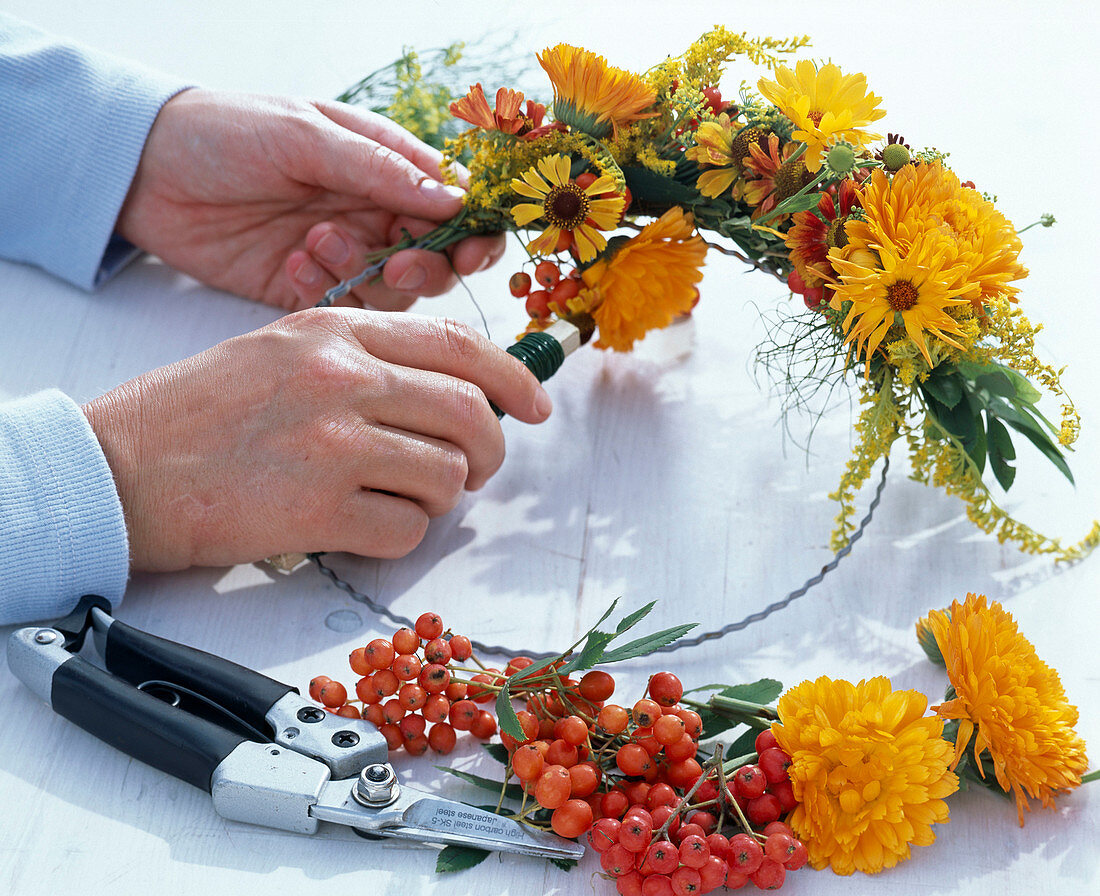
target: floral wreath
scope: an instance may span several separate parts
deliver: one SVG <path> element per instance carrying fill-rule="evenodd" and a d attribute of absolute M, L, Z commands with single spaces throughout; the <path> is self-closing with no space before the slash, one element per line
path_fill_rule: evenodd
<path fill-rule="evenodd" d="M 1100 522 L 1070 547 L 1015 520 L 993 500 L 986 474 L 1007 492 L 1015 476 L 1013 432 L 1024 437 L 1073 482 L 1066 458 L 1080 422 L 1055 370 L 1035 356 L 1036 328 L 1018 310 L 1020 233 L 995 207 L 994 199 L 951 170 L 945 153 L 867 130 L 886 114 L 863 76 L 802 59 L 789 68 L 778 60 L 806 46 L 808 39 L 752 39 L 719 27 L 642 75 L 618 69 L 587 50 L 560 44 L 537 56 L 553 87 L 553 109 L 502 86 L 492 106 L 479 82 L 459 99 L 425 77 L 415 53 L 365 79 L 340 99 L 368 102 L 436 145 L 470 171 L 464 211 L 429 234 L 370 256 L 363 274 L 329 291 L 328 302 L 379 271 L 390 254 L 409 245 L 439 250 L 473 233 L 522 231 L 532 270 L 512 274 L 508 289 L 525 303 L 529 323 L 511 351 L 544 380 L 579 343 L 620 351 L 693 310 L 707 252 L 727 253 L 785 282 L 805 307 L 783 312 L 759 358 L 797 384 L 794 362 L 808 350 L 815 362 L 814 382 L 853 382 L 861 397 L 856 446 L 833 496 L 841 506 L 831 544 L 840 553 L 862 532 L 853 525 L 854 496 L 897 439 L 905 438 L 914 478 L 961 497 L 977 527 L 1027 551 L 1079 561 L 1100 542 Z M 1063 685 L 997 602 L 972 594 L 918 621 L 917 636 L 928 657 L 946 669 L 950 687 L 939 705 L 880 676 L 854 683 L 822 676 L 787 689 L 774 680 L 688 690 L 668 671 L 651 675 L 641 700 L 612 702 L 616 681 L 594 666 L 648 655 L 675 646 L 694 625 L 682 625 L 615 646 L 652 609 L 651 603 L 602 632 L 611 610 L 568 651 L 543 658 L 514 656 L 503 670 L 481 664 L 469 637 L 452 633 L 433 612 L 350 653 L 355 692 L 325 675 L 312 680 L 309 693 L 331 711 L 373 721 L 395 751 L 448 754 L 461 732 L 502 741 L 486 748 L 504 766 L 503 781 L 442 769 L 497 793 L 495 811 L 569 838 L 585 835 L 620 894 L 707 893 L 722 886 L 773 889 L 804 864 L 842 874 L 883 872 L 932 842 L 949 815 L 946 800 L 969 781 L 1013 797 L 1021 826 L 1032 799 L 1046 805 L 1084 782 L 1094 780 Z M 723 67 L 735 55 L 773 70 L 731 102 L 718 89 Z M 447 846 L 436 870 L 455 871 L 477 864 L 485 853 Z M 1036 407 L 1044 392 L 1061 401 L 1060 422 L 1054 426 Z M 437 57 L 446 68 L 461 59 L 454 46 Z M 336 585 L 370 602 L 329 572 Z M 474 126 L 455 133 L 454 120 Z"/>

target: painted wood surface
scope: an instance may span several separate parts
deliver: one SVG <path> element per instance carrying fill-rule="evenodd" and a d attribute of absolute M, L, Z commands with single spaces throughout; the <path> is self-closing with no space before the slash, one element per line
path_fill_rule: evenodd
<path fill-rule="evenodd" d="M 486 641 L 536 649 L 562 646 L 593 623 L 615 597 L 628 609 L 657 599 L 661 625 L 690 621 L 715 629 L 784 595 L 830 560 L 831 492 L 847 458 L 854 407 L 839 394 L 819 419 L 788 417 L 751 361 L 767 330 L 760 317 L 788 300 L 779 284 L 712 254 L 694 318 L 648 340 L 630 357 L 580 350 L 548 385 L 557 410 L 537 429 L 505 420 L 509 459 L 488 486 L 433 523 L 423 544 L 406 559 L 382 562 L 334 555 L 331 566 L 393 611 L 409 617 L 433 608 L 453 627 Z M 518 29 L 517 43 L 533 51 L 559 40 L 590 46 L 624 67 L 641 68 L 683 47 L 717 20 L 751 33 L 811 33 L 818 56 L 864 71 L 890 113 L 883 127 L 942 150 L 1021 227 L 1049 210 L 1059 224 L 1025 235 L 1024 309 L 1045 327 L 1040 349 L 1055 366 L 1070 365 L 1065 380 L 1085 419 L 1071 488 L 1025 448 L 1007 507 L 1038 529 L 1076 539 L 1100 512 L 1100 398 L 1094 263 L 1100 204 L 1095 173 L 1098 14 L 1077 4 L 963 4 L 886 5 L 558 4 L 530 10 L 506 3 L 350 3 L 151 4 L 117 0 L 109 12 L 60 0 L 8 0 L 4 8 L 57 31 L 220 88 L 332 96 L 409 45 L 426 48 Z M 333 893 L 368 887 L 373 893 L 611 893 L 591 856 L 570 875 L 528 858 L 495 857 L 459 877 L 437 878 L 433 853 L 350 838 L 305 838 L 221 820 L 204 793 L 129 760 L 49 712 L 4 669 L 0 674 L 0 890 L 21 896 L 67 889 L 90 894 Z M 1025 556 L 975 532 L 956 500 L 907 480 L 906 458 L 897 452 L 881 506 L 863 542 L 818 588 L 785 611 L 742 632 L 660 660 L 690 685 L 774 676 L 789 684 L 822 674 L 857 679 L 881 674 L 938 700 L 945 682 L 916 647 L 912 625 L 926 611 L 977 590 L 1005 603 L 1081 709 L 1080 734 L 1100 750 L 1097 559 L 1069 568 Z M 56 385 L 83 401 L 139 373 L 275 319 L 276 312 L 212 291 L 145 259 L 92 296 L 34 270 L 0 262 L 0 398 Z M 344 675 L 349 650 L 393 629 L 307 567 L 289 576 L 244 566 L 134 578 L 117 615 L 133 625 L 226 656 L 302 688 L 313 674 Z M 983 792 L 959 795 L 936 843 L 890 873 L 850 880 L 805 870 L 789 878 L 785 892 L 827 894 L 1092 892 L 1100 878 L 1100 795 L 1086 788 L 1017 827 L 1012 806 Z M 524 255 L 515 244 L 497 268 L 467 279 L 497 343 L 506 344 L 522 324 L 523 311 L 503 286 Z M 397 759 L 400 772 L 461 799 L 472 795 L 434 772 L 432 760 Z M 469 295 L 458 290 L 417 308 L 482 325 Z M 639 694 L 652 663 L 636 661 L 620 670 L 621 689 Z M 474 747 L 447 760 L 465 769 L 491 770 Z M 759 73 L 734 66 L 729 90 Z"/>

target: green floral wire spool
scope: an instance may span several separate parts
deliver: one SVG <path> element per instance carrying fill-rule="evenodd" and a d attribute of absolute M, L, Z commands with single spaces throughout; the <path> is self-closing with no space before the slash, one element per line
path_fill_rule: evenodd
<path fill-rule="evenodd" d="M 529 332 L 507 348 L 506 352 L 521 361 L 524 365 L 541 383 L 553 375 L 561 366 L 566 356 L 581 344 L 581 337 L 579 329 L 564 320 L 559 320 L 545 331 Z M 504 412 L 491 401 L 490 404 L 497 416 L 502 419 Z"/>

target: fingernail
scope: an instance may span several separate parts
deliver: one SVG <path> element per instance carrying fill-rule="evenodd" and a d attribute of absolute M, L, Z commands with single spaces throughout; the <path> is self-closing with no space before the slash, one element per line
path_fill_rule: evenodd
<path fill-rule="evenodd" d="M 445 184 L 430 178 L 423 178 L 419 184 L 419 189 L 425 197 L 433 201 L 442 201 L 451 202 L 464 199 L 465 191 L 456 186 Z"/>
<path fill-rule="evenodd" d="M 397 289 L 405 291 L 412 291 L 418 289 L 425 283 L 427 276 L 425 269 L 418 265 L 413 265 L 407 269 L 395 285 Z"/>
<path fill-rule="evenodd" d="M 542 417 L 546 417 L 552 412 L 553 406 L 552 400 L 546 391 L 540 387 L 539 391 L 536 393 L 535 404 L 535 409 L 538 415 Z"/>
<path fill-rule="evenodd" d="M 300 265 L 295 273 L 295 279 L 304 286 L 312 287 L 320 284 L 323 277 L 323 272 L 321 268 L 311 260 L 307 259 Z"/>
<path fill-rule="evenodd" d="M 348 260 L 350 253 L 350 248 L 345 240 L 336 232 L 328 231 L 315 246 L 314 254 L 324 262 L 331 265 L 341 265 Z"/>

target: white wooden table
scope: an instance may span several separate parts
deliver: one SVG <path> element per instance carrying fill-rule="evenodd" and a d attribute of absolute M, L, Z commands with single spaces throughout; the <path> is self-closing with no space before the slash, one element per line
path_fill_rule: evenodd
<path fill-rule="evenodd" d="M 835 4 L 558 3 L 530 9 L 509 3 L 154 3 L 114 0 L 109 9 L 63 0 L 6 0 L 4 8 L 46 27 L 217 87 L 330 97 L 410 45 L 427 49 L 496 29 L 535 51 L 560 39 L 597 49 L 618 65 L 640 69 L 682 48 L 717 20 L 752 34 L 811 33 L 817 55 L 865 72 L 889 113 L 883 128 L 949 151 L 956 170 L 999 197 L 999 207 L 1020 226 L 1053 211 L 1059 225 L 1026 234 L 1024 308 L 1044 329 L 1041 350 L 1054 365 L 1070 364 L 1064 380 L 1085 418 L 1071 488 L 1025 448 L 1008 507 L 1040 529 L 1075 540 L 1100 511 L 1100 367 L 1097 362 L 1096 236 L 1100 231 L 1096 162 L 1097 13 L 1081 4 L 940 4 L 861 4 L 848 16 Z M 491 484 L 432 525 L 422 546 L 399 562 L 330 557 L 341 573 L 396 612 L 410 616 L 433 608 L 452 626 L 487 641 L 536 648 L 559 647 L 592 624 L 616 596 L 629 609 L 657 599 L 661 626 L 691 620 L 711 629 L 782 597 L 831 558 L 824 546 L 835 510 L 828 500 L 848 455 L 853 408 L 842 401 L 819 424 L 807 455 L 800 446 L 810 421 L 793 417 L 785 438 L 777 403 L 753 377 L 751 357 L 764 332 L 757 313 L 787 300 L 776 283 L 717 257 L 710 259 L 695 320 L 652 338 L 630 357 L 581 350 L 549 384 L 557 412 L 538 429 L 504 421 L 510 456 Z M 87 894 L 331 893 L 367 888 L 373 893 L 612 893 L 591 856 L 571 875 L 534 860 L 496 856 L 459 877 L 437 878 L 432 852 L 344 839 L 313 839 L 222 821 L 204 793 L 122 756 L 43 708 L 4 668 L 0 673 L 0 892 L 24 895 L 68 889 Z M 977 590 L 1004 602 L 1082 710 L 1078 731 L 1100 752 L 1096 559 L 1068 569 L 1025 556 L 974 531 L 956 500 L 906 480 L 906 458 L 897 452 L 883 503 L 864 540 L 825 582 L 791 608 L 738 634 L 660 660 L 690 685 L 776 676 L 789 685 L 820 674 L 857 679 L 882 674 L 939 700 L 944 681 L 915 644 L 912 625 L 926 611 Z M 0 262 L 0 398 L 56 385 L 83 401 L 130 377 L 275 319 L 275 312 L 200 286 L 147 259 L 90 296 L 29 268 Z M 133 625 L 226 656 L 300 687 L 318 672 L 345 677 L 348 650 L 392 629 L 307 567 L 288 577 L 247 566 L 134 578 L 117 615 Z M 958 795 L 936 843 L 890 873 L 851 880 L 805 870 L 788 879 L 787 893 L 1093 893 L 1100 878 L 1098 784 L 1017 825 L 1012 806 L 983 792 Z M 521 327 L 522 310 L 503 287 L 521 257 L 511 248 L 500 266 L 468 280 L 500 345 Z M 480 324 L 469 298 L 459 290 L 419 308 Z M 626 693 L 638 693 L 653 665 L 637 661 L 617 673 Z M 438 783 L 430 757 L 397 765 Z M 450 757 L 462 768 L 478 768 L 477 748 Z M 759 77 L 748 66 L 731 70 L 729 86 Z M 470 796 L 447 780 L 448 795 Z"/>

